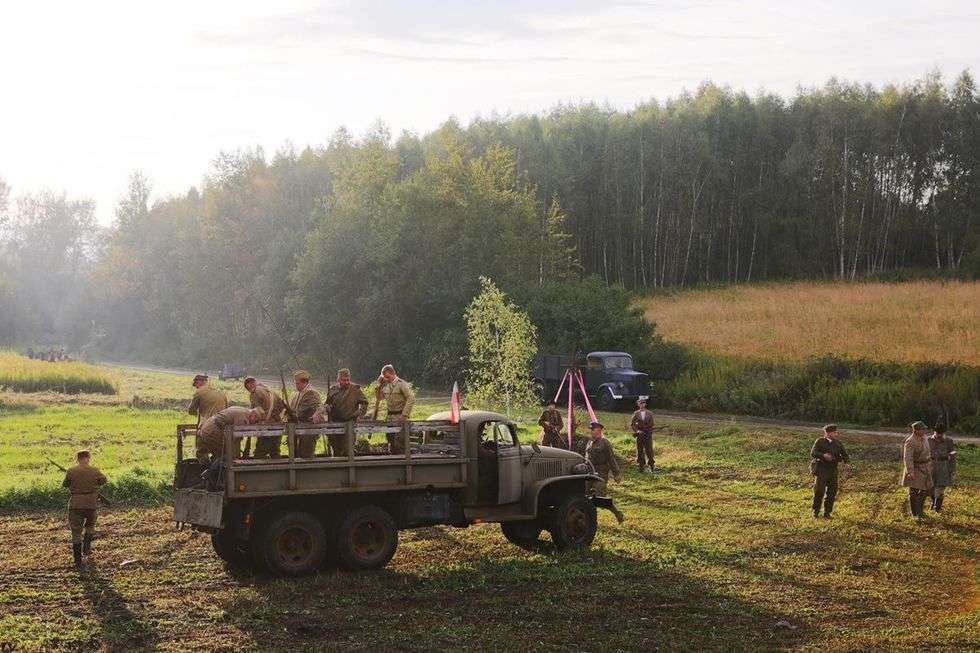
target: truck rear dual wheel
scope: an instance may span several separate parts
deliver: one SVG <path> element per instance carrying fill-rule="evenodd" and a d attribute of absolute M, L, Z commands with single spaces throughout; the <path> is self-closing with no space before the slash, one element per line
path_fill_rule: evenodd
<path fill-rule="evenodd" d="M 326 554 L 327 548 L 327 537 L 322 523 L 317 517 L 307 512 L 297 511 L 282 514 L 271 521 L 263 530 L 256 548 L 256 556 L 268 570 L 277 575 L 294 576 L 309 574 L 319 568 Z"/>
<path fill-rule="evenodd" d="M 597 529 L 597 519 L 596 508 L 588 498 L 583 495 L 570 494 L 561 500 L 548 520 L 548 528 L 556 548 L 560 551 L 580 550 L 588 548 L 593 542 Z"/>
<path fill-rule="evenodd" d="M 398 542 L 398 532 L 396 523 L 387 511 L 377 506 L 363 506 L 349 511 L 342 519 L 337 531 L 336 551 L 340 564 L 350 570 L 364 570 L 384 567 L 394 555 Z"/>

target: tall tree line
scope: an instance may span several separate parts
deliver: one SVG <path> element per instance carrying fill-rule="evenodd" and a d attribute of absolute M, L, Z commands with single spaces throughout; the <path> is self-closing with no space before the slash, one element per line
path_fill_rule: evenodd
<path fill-rule="evenodd" d="M 980 209 L 980 101 L 971 75 L 965 72 L 947 86 L 936 74 L 903 86 L 865 87 L 834 80 L 787 100 L 770 94 L 748 95 L 710 84 L 665 102 L 650 101 L 625 112 L 590 104 L 558 107 L 547 114 L 478 120 L 465 127 L 451 119 L 429 134 L 393 136 L 380 124 L 358 139 L 341 129 L 323 146 L 282 149 L 270 157 L 258 149 L 221 154 L 200 185 L 176 196 L 154 199 L 149 178 L 135 173 L 108 229 L 95 226 L 91 203 L 51 193 L 17 194 L 0 182 L 0 343 L 65 344 L 115 357 L 206 365 L 249 357 L 258 365 L 280 365 L 297 357 L 308 366 L 371 365 L 394 360 L 421 378 L 446 378 L 460 366 L 465 347 L 463 311 L 486 275 L 511 294 L 589 275 L 629 290 L 788 278 L 851 279 L 909 268 L 955 273 L 980 265 L 977 213 Z"/>

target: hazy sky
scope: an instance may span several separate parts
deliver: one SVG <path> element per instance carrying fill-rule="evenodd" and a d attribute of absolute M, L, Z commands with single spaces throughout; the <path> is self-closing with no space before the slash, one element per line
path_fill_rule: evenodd
<path fill-rule="evenodd" d="M 788 96 L 800 85 L 820 84 L 831 76 L 872 83 L 911 81 L 938 66 L 949 78 L 966 67 L 980 74 L 980 5 L 976 1 L 910 2 L 899 0 L 794 3 L 753 0 L 726 2 L 586 2 L 578 0 L 414 1 L 211 0 L 152 2 L 9 0 L 0 4 L 0 84 L 0 174 L 18 193 L 44 187 L 96 198 L 101 221 L 108 222 L 130 171 L 141 168 L 153 180 L 156 197 L 197 185 L 218 151 L 260 144 L 270 153 L 287 140 L 298 146 L 323 143 L 342 124 L 358 134 L 379 118 L 396 134 L 403 129 L 424 133 L 453 114 L 465 122 L 478 115 L 543 111 L 561 101 L 598 100 L 624 109 L 652 96 L 663 98 L 708 79 L 752 92 L 763 88 Z"/>

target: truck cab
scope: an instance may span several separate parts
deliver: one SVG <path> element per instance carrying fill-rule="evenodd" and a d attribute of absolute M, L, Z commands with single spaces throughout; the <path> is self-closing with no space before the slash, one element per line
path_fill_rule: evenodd
<path fill-rule="evenodd" d="M 588 395 L 599 409 L 610 411 L 633 405 L 638 398 L 648 399 L 651 395 L 650 379 L 648 374 L 635 370 L 631 354 L 620 351 L 593 351 L 584 356 L 556 355 L 545 355 L 537 357 L 534 363 L 533 374 L 536 385 L 541 389 L 542 400 L 551 400 L 558 391 L 566 371 L 573 367 L 581 370 Z"/>
<path fill-rule="evenodd" d="M 487 411 L 463 411 L 457 424 L 444 412 L 423 421 L 253 425 L 225 429 L 225 454 L 206 467 L 194 458 L 183 459 L 184 440 L 194 435 L 194 426 L 178 426 L 174 519 L 177 524 L 210 533 L 215 552 L 230 564 L 264 568 L 277 575 L 308 574 L 330 559 L 350 569 L 382 568 L 396 552 L 399 530 L 436 525 L 464 528 L 481 523 L 499 523 L 506 539 L 522 547 L 540 546 L 540 535 L 547 530 L 557 550 L 581 549 L 590 546 L 597 529 L 596 508 L 613 508 L 609 498 L 590 496 L 590 481 L 598 479 L 591 465 L 578 453 L 518 442 L 516 425 L 504 415 Z M 348 437 L 347 457 L 295 457 L 296 436 L 317 434 Z M 242 439 L 262 437 L 285 438 L 287 455 L 277 459 L 241 459 L 226 452 L 238 452 Z M 404 453 L 356 455 L 357 437 L 377 433 L 397 434 L 402 440 Z"/>

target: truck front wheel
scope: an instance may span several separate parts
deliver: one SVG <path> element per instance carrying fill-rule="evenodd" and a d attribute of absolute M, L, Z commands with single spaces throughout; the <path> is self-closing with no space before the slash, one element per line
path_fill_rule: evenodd
<path fill-rule="evenodd" d="M 262 535 L 260 550 L 265 563 L 269 570 L 277 575 L 296 576 L 311 573 L 321 565 L 326 552 L 326 535 L 322 524 L 319 519 L 307 512 L 289 512 L 276 518 L 268 524 Z"/>
<path fill-rule="evenodd" d="M 364 570 L 384 567 L 394 555 L 398 542 L 398 533 L 396 524 L 388 512 L 378 506 L 365 506 L 351 510 L 345 515 L 338 530 L 336 551 L 341 565 L 352 570 Z"/>
<path fill-rule="evenodd" d="M 533 548 L 538 544 L 540 535 L 543 529 L 541 523 L 536 519 L 532 520 L 503 522 L 500 525 L 503 534 L 508 541 L 522 548 Z"/>
<path fill-rule="evenodd" d="M 596 534 L 597 528 L 597 516 L 595 507 L 588 498 L 582 495 L 571 494 L 565 497 L 560 501 L 550 517 L 548 530 L 557 549 L 561 551 L 586 549 L 590 546 Z"/>
<path fill-rule="evenodd" d="M 612 390 L 607 387 L 602 389 L 597 400 L 597 406 L 600 410 L 610 412 L 615 410 L 618 406 L 618 400 L 612 395 Z"/>

